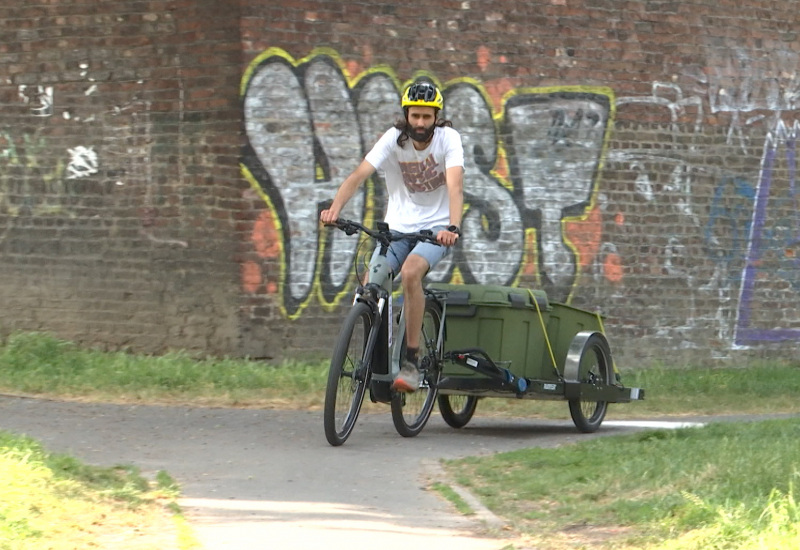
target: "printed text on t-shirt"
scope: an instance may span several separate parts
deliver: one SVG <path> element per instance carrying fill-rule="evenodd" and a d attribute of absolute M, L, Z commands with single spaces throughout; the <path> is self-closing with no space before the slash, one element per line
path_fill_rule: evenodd
<path fill-rule="evenodd" d="M 424 160 L 420 162 L 399 162 L 404 183 L 411 193 L 422 192 L 430 192 L 435 190 L 444 185 L 446 181 L 444 172 L 438 169 L 439 166 L 432 154 Z"/>

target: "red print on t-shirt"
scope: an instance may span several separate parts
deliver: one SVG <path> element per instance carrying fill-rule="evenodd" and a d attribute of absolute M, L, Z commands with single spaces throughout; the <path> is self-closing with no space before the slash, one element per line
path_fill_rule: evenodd
<path fill-rule="evenodd" d="M 438 169 L 439 166 L 431 153 L 425 160 L 418 162 L 400 162 L 400 167 L 404 183 L 410 193 L 433 191 L 446 184 L 446 180 L 444 172 Z"/>

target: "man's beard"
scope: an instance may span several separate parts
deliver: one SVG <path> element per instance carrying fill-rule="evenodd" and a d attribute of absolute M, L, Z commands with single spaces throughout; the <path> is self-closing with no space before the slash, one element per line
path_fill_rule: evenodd
<path fill-rule="evenodd" d="M 415 141 L 422 143 L 428 142 L 431 138 L 435 130 L 435 124 L 428 128 L 419 129 L 413 128 L 409 128 L 408 133 L 411 138 Z"/>

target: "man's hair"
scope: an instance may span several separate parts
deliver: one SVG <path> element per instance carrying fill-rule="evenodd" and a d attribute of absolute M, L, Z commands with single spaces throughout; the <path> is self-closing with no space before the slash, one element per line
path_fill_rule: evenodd
<path fill-rule="evenodd" d="M 408 122 L 407 115 L 407 111 L 404 118 L 398 118 L 394 126 L 396 129 L 400 130 L 400 134 L 397 139 L 398 146 L 403 147 L 410 137 L 411 126 Z M 453 127 L 453 123 L 449 120 L 436 118 L 435 127 Z"/>

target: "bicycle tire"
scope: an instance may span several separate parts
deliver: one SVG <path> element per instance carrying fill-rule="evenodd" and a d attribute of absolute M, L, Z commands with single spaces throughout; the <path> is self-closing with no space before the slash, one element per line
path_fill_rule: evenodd
<path fill-rule="evenodd" d="M 442 313 L 440 306 L 432 299 L 428 299 L 426 303 L 420 337 L 420 367 L 422 374 L 419 390 L 412 393 L 404 393 L 394 392 L 391 399 L 391 409 L 393 422 L 397 432 L 404 437 L 413 437 L 419 434 L 429 419 L 438 394 L 438 384 L 441 371 L 439 358 L 440 351 L 437 347 L 439 331 L 441 323 Z M 405 354 L 405 333 L 400 333 L 397 337 L 402 344 L 401 357 Z"/>
<path fill-rule="evenodd" d="M 363 372 L 361 368 L 365 361 L 371 354 L 372 350 L 367 348 L 368 337 L 373 325 L 373 316 L 371 308 L 365 303 L 357 302 L 353 307 L 345 319 L 339 334 L 331 360 L 327 381 L 323 417 L 324 430 L 327 441 L 333 446 L 341 446 L 351 434 L 357 420 L 370 379 L 370 371 Z"/>
<path fill-rule="evenodd" d="M 466 395 L 438 395 L 438 403 L 440 414 L 448 425 L 454 428 L 458 429 L 466 426 L 473 416 L 477 406 L 478 397 Z"/>

